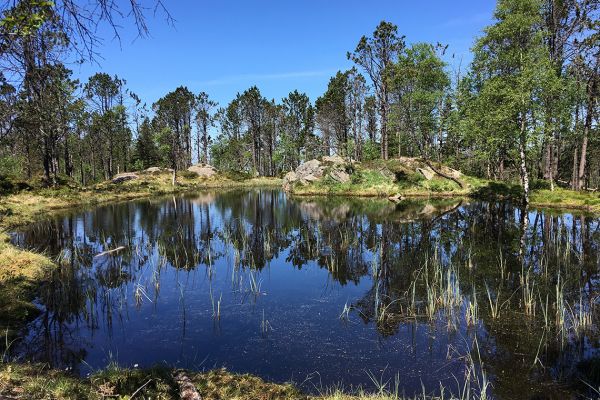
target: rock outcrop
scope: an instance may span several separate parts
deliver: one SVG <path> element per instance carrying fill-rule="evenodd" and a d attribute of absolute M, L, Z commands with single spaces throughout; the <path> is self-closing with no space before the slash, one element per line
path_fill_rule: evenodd
<path fill-rule="evenodd" d="M 298 183 L 303 185 L 307 185 L 318 180 L 328 177 L 337 182 L 342 183 L 350 182 L 351 177 L 348 171 L 348 167 L 352 164 L 339 156 L 324 156 L 321 161 L 316 159 L 309 160 L 300 165 L 295 171 L 288 172 L 284 177 L 283 187 L 285 191 L 290 191 L 294 184 Z"/>
<path fill-rule="evenodd" d="M 199 164 L 189 167 L 187 170 L 191 172 L 196 173 L 199 177 L 204 178 L 208 178 L 212 177 L 217 174 L 217 170 L 212 166 L 207 164 Z"/>
<path fill-rule="evenodd" d="M 347 173 L 345 169 L 332 169 L 328 174 L 331 178 L 337 182 L 341 183 L 345 183 L 349 182 L 351 178 L 349 173 Z"/>
<path fill-rule="evenodd" d="M 417 168 L 416 171 L 420 173 L 426 180 L 431 180 L 435 177 L 436 173 L 428 167 L 424 167 L 422 168 Z"/>
<path fill-rule="evenodd" d="M 131 180 L 138 179 L 140 179 L 138 175 L 134 173 L 122 173 L 114 176 L 111 181 L 112 183 L 116 184 Z"/>
<path fill-rule="evenodd" d="M 425 180 L 446 179 L 454 181 L 463 189 L 465 184 L 460 180 L 462 175 L 460 171 L 416 157 L 401 157 L 378 163 L 368 163 L 364 166 L 360 163 L 352 160 L 348 160 L 336 155 L 337 156 L 325 156 L 320 159 L 312 159 L 302 164 L 294 171 L 288 172 L 284 177 L 283 189 L 287 191 L 292 191 L 295 185 L 305 186 L 317 181 L 324 181 L 332 184 L 339 183 L 348 183 L 353 181 L 352 174 L 358 171 L 357 183 L 365 173 L 377 172 L 391 184 L 408 181 L 413 184 L 421 175 Z M 390 201 L 397 202 L 402 199 L 392 195 Z"/>
<path fill-rule="evenodd" d="M 163 173 L 172 173 L 174 169 L 170 168 L 165 168 L 154 166 L 152 167 L 150 167 L 142 171 L 144 173 L 156 174 Z"/>

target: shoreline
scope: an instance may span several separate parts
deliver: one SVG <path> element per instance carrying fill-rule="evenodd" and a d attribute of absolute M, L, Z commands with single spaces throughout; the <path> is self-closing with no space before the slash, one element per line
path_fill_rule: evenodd
<path fill-rule="evenodd" d="M 6 232 L 32 222 L 36 219 L 52 212 L 73 208 L 91 206 L 156 197 L 173 194 L 182 194 L 205 190 L 222 190 L 252 188 L 281 188 L 282 179 L 265 177 L 255 178 L 240 181 L 225 179 L 219 179 L 200 182 L 182 179 L 176 187 L 155 178 L 148 180 L 127 182 L 117 185 L 106 183 L 84 188 L 63 188 L 28 191 L 8 195 L 0 199 L 0 232 Z M 289 195 L 299 197 L 373 198 L 386 199 L 391 196 L 400 195 L 402 199 L 439 199 L 458 198 L 488 201 L 517 201 L 514 196 L 498 193 L 478 194 L 483 189 L 492 189 L 486 186 L 472 187 L 466 190 L 446 191 L 433 191 L 417 187 L 405 189 L 391 186 L 383 187 L 374 186 L 366 188 L 352 185 L 342 188 L 309 185 L 285 192 Z M 593 214 L 600 214 L 600 194 L 584 193 L 563 189 L 553 190 L 532 190 L 529 207 L 559 211 L 577 211 Z"/>
<path fill-rule="evenodd" d="M 500 195 L 496 197 L 492 196 L 478 196 L 476 191 L 444 192 L 422 191 L 390 191 L 382 193 L 366 192 L 358 192 L 351 189 L 340 191 L 330 191 L 319 188 L 308 188 L 299 192 L 291 191 L 287 193 L 293 196 L 302 197 L 336 197 L 361 198 L 366 199 L 370 198 L 385 199 L 398 193 L 402 199 L 411 200 L 442 199 L 459 198 L 484 201 L 515 201 L 517 200 L 509 196 Z M 592 194 L 582 194 L 585 197 L 596 200 L 599 204 L 575 204 L 569 203 L 571 197 L 566 197 L 560 202 L 554 202 L 546 200 L 536 200 L 536 196 L 540 195 L 544 196 L 548 193 L 554 193 L 549 190 L 544 190 L 540 191 L 532 191 L 530 197 L 529 208 L 553 210 L 554 211 L 579 211 L 595 215 L 600 214 L 600 194 L 594 199 Z M 571 191 L 571 190 L 560 189 L 560 192 L 567 192 L 568 195 L 580 195 L 580 192 Z"/>
<path fill-rule="evenodd" d="M 103 183 L 95 186 L 79 189 L 67 188 L 45 189 L 28 192 L 27 191 L 8 195 L 0 199 L 0 232 L 11 230 L 32 222 L 37 218 L 47 213 L 72 208 L 90 206 L 155 197 L 163 195 L 190 193 L 196 191 L 215 189 L 229 189 L 267 187 L 281 187 L 282 179 L 259 177 L 240 181 L 225 179 L 220 179 L 201 181 L 180 178 L 177 186 L 173 187 L 168 183 L 170 176 L 165 179 L 158 179 L 154 177 L 150 180 L 130 181 L 119 184 Z"/>
<path fill-rule="evenodd" d="M 159 366 L 148 368 L 121 368 L 115 365 L 111 365 L 84 378 L 73 376 L 64 371 L 49 368 L 42 364 L 20 363 L 0 363 L 0 398 L 14 398 L 70 400 L 74 399 L 89 400 L 98 400 L 107 398 L 190 399 L 281 400 L 404 400 L 415 399 L 432 400 L 440 398 L 430 394 L 423 398 L 423 393 L 408 396 L 386 385 L 367 391 L 360 387 L 351 387 L 345 388 L 337 386 L 320 390 L 315 394 L 308 394 L 293 383 L 278 383 L 267 381 L 260 377 L 252 374 L 231 372 L 223 368 L 195 371 Z M 470 396 L 460 398 L 466 400 L 481 400 L 477 389 L 473 388 Z M 441 388 L 448 394 L 450 388 Z"/>

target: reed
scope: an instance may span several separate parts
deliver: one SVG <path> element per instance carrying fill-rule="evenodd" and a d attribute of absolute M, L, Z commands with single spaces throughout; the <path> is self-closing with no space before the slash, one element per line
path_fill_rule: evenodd
<path fill-rule="evenodd" d="M 524 278 L 521 274 L 521 278 L 523 301 L 525 315 L 532 317 L 534 317 L 536 312 L 535 282 L 531 282 L 530 277 L 530 273 L 531 272 L 527 271 Z"/>
<path fill-rule="evenodd" d="M 570 326 L 576 336 L 579 337 L 592 327 L 592 315 L 591 311 L 584 306 L 582 293 L 580 291 L 579 303 L 577 309 L 575 310 L 567 304 L 567 311 L 569 316 L 570 322 Z"/>
<path fill-rule="evenodd" d="M 555 288 L 556 298 L 555 309 L 556 307 L 555 324 L 557 329 L 557 333 L 561 336 L 563 343 L 566 336 L 566 323 L 567 309 L 566 304 L 564 298 L 564 283 L 561 279 L 561 276 L 559 272 Z"/>
<path fill-rule="evenodd" d="M 473 286 L 473 291 L 472 298 L 468 299 L 465 309 L 465 319 L 468 326 L 475 326 L 477 323 L 479 318 L 478 314 L 479 314 L 477 299 L 476 293 L 475 286 Z"/>
<path fill-rule="evenodd" d="M 350 307 L 347 302 L 346 302 L 342 311 L 339 317 L 340 319 L 345 320 L 349 320 L 349 314 L 352 309 L 352 308 L 351 304 Z"/>
<path fill-rule="evenodd" d="M 261 294 L 262 279 L 257 277 L 257 272 L 253 270 L 252 269 L 249 273 L 249 280 L 250 292 L 256 297 L 260 296 Z"/>
<path fill-rule="evenodd" d="M 145 287 L 139 282 L 137 282 L 134 286 L 134 296 L 135 304 L 137 308 L 141 307 L 141 306 L 145 297 L 148 301 L 152 302 L 152 301 L 147 294 Z"/>
<path fill-rule="evenodd" d="M 499 317 L 500 313 L 501 306 L 500 305 L 500 296 L 501 294 L 500 287 L 495 297 L 493 296 L 491 291 L 486 281 L 485 284 L 487 295 L 489 302 L 491 318 L 496 319 Z"/>
<path fill-rule="evenodd" d="M 269 321 L 269 320 L 266 319 L 265 315 L 265 311 L 263 308 L 262 314 L 262 318 L 260 328 L 261 326 L 261 333 L 262 335 L 266 335 L 269 331 L 270 330 L 272 330 L 272 327 Z"/>

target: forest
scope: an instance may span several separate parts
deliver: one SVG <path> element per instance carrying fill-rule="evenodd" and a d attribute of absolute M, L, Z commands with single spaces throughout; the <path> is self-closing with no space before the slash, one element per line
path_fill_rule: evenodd
<path fill-rule="evenodd" d="M 533 182 L 552 188 L 559 186 L 581 191 L 596 191 L 600 182 L 600 103 L 600 2 L 593 0 L 498 0 L 493 21 L 472 43 L 473 62 L 461 68 L 441 37 L 439 43 L 412 43 L 393 22 L 383 21 L 371 33 L 360 38 L 346 56 L 355 66 L 332 76 L 323 95 L 312 100 L 299 88 L 282 99 L 267 99 L 256 85 L 234 95 L 230 104 L 217 104 L 207 92 L 194 93 L 184 84 L 147 105 L 127 86 L 127 78 L 100 71 L 83 83 L 73 78 L 67 60 L 75 53 L 83 62 L 94 58 L 93 18 L 110 19 L 111 3 L 100 0 L 102 15 L 81 15 L 73 1 L 18 0 L 5 2 L 0 27 L 0 174 L 3 180 L 41 181 L 46 186 L 56 186 L 69 181 L 83 186 L 112 178 L 115 174 L 158 166 L 182 170 L 195 163 L 211 164 L 220 170 L 242 172 L 252 176 L 282 176 L 305 161 L 333 153 L 356 161 L 383 160 L 406 156 L 442 163 L 484 179 L 520 182 L 526 197 Z M 147 28 L 134 3 L 132 14 L 142 36 Z"/>

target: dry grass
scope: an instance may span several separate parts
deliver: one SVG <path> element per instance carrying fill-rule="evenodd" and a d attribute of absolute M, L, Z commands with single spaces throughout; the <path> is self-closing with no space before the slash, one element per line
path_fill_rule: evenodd
<path fill-rule="evenodd" d="M 9 237 L 5 234 L 0 232 L 0 285 L 16 280 L 26 280 L 33 281 L 38 280 L 43 277 L 45 270 L 53 266 L 53 262 L 43 255 L 24 250 L 19 249 L 9 243 Z"/>
<path fill-rule="evenodd" d="M 0 339 L 5 335 L 10 339 L 22 325 L 37 314 L 38 310 L 32 302 L 36 295 L 36 292 L 48 269 L 54 266 L 53 262 L 42 255 L 19 249 L 11 245 L 6 234 L 0 233 Z M 4 346 L 4 340 L 0 344 L 0 349 Z"/>

